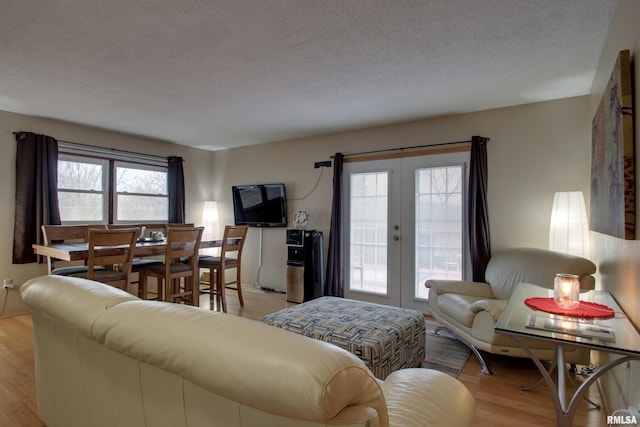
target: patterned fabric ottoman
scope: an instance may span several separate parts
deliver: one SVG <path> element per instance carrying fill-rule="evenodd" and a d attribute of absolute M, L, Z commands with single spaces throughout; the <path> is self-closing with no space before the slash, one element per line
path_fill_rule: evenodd
<path fill-rule="evenodd" d="M 261 318 L 262 322 L 319 340 L 331 343 L 349 351 L 363 360 L 377 378 L 384 379 L 392 372 L 399 369 L 413 367 L 420 367 L 424 359 L 425 336 L 424 315 L 417 311 L 335 297 L 322 297 L 296 306 L 287 308 Z"/>

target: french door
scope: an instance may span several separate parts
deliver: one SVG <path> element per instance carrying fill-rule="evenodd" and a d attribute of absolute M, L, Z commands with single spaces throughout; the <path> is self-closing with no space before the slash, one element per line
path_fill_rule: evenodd
<path fill-rule="evenodd" d="M 424 286 L 425 280 L 431 278 L 463 279 L 467 261 L 466 250 L 466 193 L 468 152 L 452 153 L 345 163 L 343 175 L 345 248 L 346 265 L 345 278 L 345 297 L 428 312 L 428 291 Z"/>

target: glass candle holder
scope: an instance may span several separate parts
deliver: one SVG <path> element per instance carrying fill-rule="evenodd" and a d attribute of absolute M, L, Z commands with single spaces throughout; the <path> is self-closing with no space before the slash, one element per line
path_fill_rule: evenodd
<path fill-rule="evenodd" d="M 579 300 L 580 284 L 578 275 L 568 274 L 556 274 L 554 281 L 554 301 L 560 308 L 569 309 L 576 309 L 579 305 Z"/>

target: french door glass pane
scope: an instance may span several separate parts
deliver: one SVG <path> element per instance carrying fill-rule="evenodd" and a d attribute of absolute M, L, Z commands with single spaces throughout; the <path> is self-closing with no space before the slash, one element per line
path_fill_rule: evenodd
<path fill-rule="evenodd" d="M 387 241 L 388 191 L 388 172 L 377 172 L 373 173 L 351 174 L 350 227 L 351 232 L 350 247 L 350 289 L 381 294 L 387 294 Z"/>
<path fill-rule="evenodd" d="M 415 297 L 427 299 L 428 291 L 423 284 L 426 279 L 462 279 L 462 256 L 463 166 L 446 166 L 420 169 L 416 170 L 415 215 L 416 224 L 415 273 Z"/>

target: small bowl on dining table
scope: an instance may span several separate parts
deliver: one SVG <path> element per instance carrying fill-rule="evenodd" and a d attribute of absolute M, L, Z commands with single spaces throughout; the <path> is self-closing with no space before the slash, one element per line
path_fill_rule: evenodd
<path fill-rule="evenodd" d="M 164 240 L 165 236 L 164 236 L 163 232 L 159 231 L 153 231 L 155 232 L 151 232 L 150 235 L 152 241 L 160 241 Z"/>

